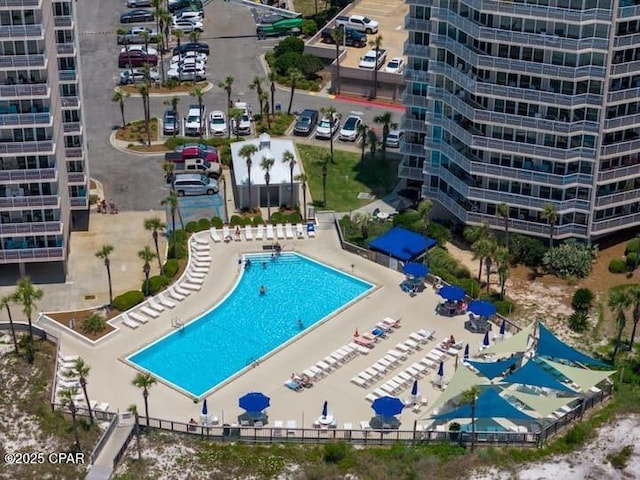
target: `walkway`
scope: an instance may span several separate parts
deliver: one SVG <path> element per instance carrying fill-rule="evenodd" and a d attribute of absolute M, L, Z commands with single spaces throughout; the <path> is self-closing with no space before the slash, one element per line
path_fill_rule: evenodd
<path fill-rule="evenodd" d="M 112 475 L 115 457 L 120 451 L 124 443 L 129 436 L 134 426 L 134 422 L 133 417 L 124 419 L 120 416 L 117 426 L 110 435 L 94 464 L 86 477 L 86 480 L 108 480 Z"/>

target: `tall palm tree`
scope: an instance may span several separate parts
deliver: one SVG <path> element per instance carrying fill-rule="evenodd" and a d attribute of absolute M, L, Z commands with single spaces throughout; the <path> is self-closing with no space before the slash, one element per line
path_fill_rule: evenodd
<path fill-rule="evenodd" d="M 358 134 L 361 140 L 361 160 L 360 164 L 361 172 L 364 165 L 365 151 L 367 143 L 367 134 L 369 130 L 368 125 L 362 123 L 357 127 L 358 131 Z"/>
<path fill-rule="evenodd" d="M 302 214 L 305 223 L 307 219 L 306 214 L 307 209 L 306 188 L 306 183 L 308 179 L 305 173 L 301 173 L 295 176 L 295 178 L 301 185 L 303 197 Z"/>
<path fill-rule="evenodd" d="M 260 96 L 261 102 L 261 108 L 263 109 L 267 122 L 267 127 L 270 131 L 271 127 L 271 118 L 270 113 L 274 112 L 270 112 L 269 101 L 269 94 L 265 91 L 263 91 Z"/>
<path fill-rule="evenodd" d="M 170 207 L 172 222 L 172 237 L 175 233 L 176 227 L 175 217 L 177 212 L 183 229 L 184 229 L 184 225 L 182 225 L 182 219 L 181 215 L 179 211 L 179 199 L 177 193 L 172 189 L 169 193 L 168 197 L 161 201 L 161 205 Z"/>
<path fill-rule="evenodd" d="M 260 116 L 262 117 L 264 113 L 263 100 L 262 96 L 263 90 L 262 83 L 264 79 L 256 74 L 249 86 L 250 90 L 255 90 L 257 95 L 259 108 L 260 108 Z"/>
<path fill-rule="evenodd" d="M 370 158 L 370 162 L 374 160 L 378 144 L 378 138 L 376 133 L 373 129 L 369 129 L 367 135 L 367 143 L 369 147 Z"/>
<path fill-rule="evenodd" d="M 429 224 L 429 217 L 431 212 L 433 208 L 433 204 L 429 199 L 425 199 L 420 201 L 417 208 L 417 211 L 420 216 L 422 220 L 422 232 L 425 237 L 427 236 L 427 232 Z"/>
<path fill-rule="evenodd" d="M 340 74 L 340 47 L 343 44 L 345 36 L 345 30 L 341 28 L 334 28 L 331 32 L 331 37 L 336 46 L 335 59 L 336 66 L 335 87 L 335 94 L 340 94 L 341 85 Z"/>
<path fill-rule="evenodd" d="M 510 276 L 510 257 L 508 248 L 506 247 L 498 247 L 495 254 L 500 285 L 500 296 L 501 300 L 504 300 L 505 294 L 506 282 Z"/>
<path fill-rule="evenodd" d="M 125 107 L 124 100 L 130 96 L 130 94 L 126 92 L 120 91 L 116 91 L 112 96 L 111 101 L 119 104 L 122 120 L 122 128 L 124 129 L 126 126 L 124 107 Z"/>
<path fill-rule="evenodd" d="M 270 94 L 271 110 L 271 115 L 275 117 L 275 94 L 276 88 L 275 81 L 277 76 L 275 71 L 271 71 L 268 77 L 270 81 L 270 90 L 271 96 Z"/>
<path fill-rule="evenodd" d="M 169 45 L 169 36 L 171 32 L 171 28 L 173 20 L 172 14 L 166 10 L 162 9 L 156 17 L 158 20 L 159 29 L 158 33 L 163 34 L 164 38 L 164 45 L 167 46 Z"/>
<path fill-rule="evenodd" d="M 150 34 L 148 31 L 144 30 L 139 34 L 143 41 L 145 51 L 148 51 L 150 39 Z"/>
<path fill-rule="evenodd" d="M 231 112 L 232 104 L 231 100 L 232 92 L 232 87 L 234 80 L 234 76 L 227 76 L 224 81 L 218 83 L 218 87 L 224 89 L 227 95 L 227 118 L 231 119 Z M 228 132 L 228 139 L 231 135 L 231 130 L 229 127 Z"/>
<path fill-rule="evenodd" d="M 558 218 L 558 213 L 556 205 L 551 203 L 548 203 L 544 205 L 541 217 L 546 220 L 549 226 L 549 248 L 553 250 L 553 242 L 554 228 L 557 222 Z"/>
<path fill-rule="evenodd" d="M 201 36 L 201 32 L 195 31 L 195 30 L 189 33 L 189 39 L 191 43 L 198 43 L 198 40 L 199 42 Z"/>
<path fill-rule="evenodd" d="M 469 404 L 471 412 L 472 438 L 471 449 L 472 453 L 475 449 L 476 437 L 475 433 L 476 421 L 475 414 L 477 402 L 480 393 L 480 389 L 476 384 L 470 388 L 462 393 L 462 399 L 463 403 Z"/>
<path fill-rule="evenodd" d="M 153 217 L 144 220 L 144 226 L 145 230 L 152 232 L 152 237 L 154 242 L 156 253 L 156 257 L 158 260 L 160 274 L 162 275 L 163 273 L 162 265 L 159 251 L 158 236 L 158 231 L 163 230 L 165 226 L 162 222 L 159 217 Z"/>
<path fill-rule="evenodd" d="M 640 286 L 634 285 L 628 288 L 627 292 L 630 303 L 633 307 L 632 314 L 633 325 L 631 335 L 629 342 L 630 350 L 633 351 L 634 342 L 638 324 L 640 321 Z"/>
<path fill-rule="evenodd" d="M 145 246 L 143 250 L 138 251 L 138 257 L 144 261 L 143 267 L 143 271 L 145 275 L 145 286 L 146 294 L 148 297 L 150 293 L 149 289 L 150 263 L 155 257 L 156 259 L 156 254 L 151 250 L 149 246 Z"/>
<path fill-rule="evenodd" d="M 237 141 L 240 139 L 240 131 L 238 127 L 244 114 L 244 110 L 239 108 L 233 108 L 230 110 L 229 123 L 230 121 L 229 136 L 233 125 L 235 131 Z"/>
<path fill-rule="evenodd" d="M 161 8 L 163 4 L 163 0 L 151 0 L 151 4 L 154 9 L 154 15 L 156 22 L 156 32 L 160 32 L 160 21 L 159 19 Z"/>
<path fill-rule="evenodd" d="M 487 258 L 490 258 L 495 249 L 496 244 L 495 239 L 490 236 L 482 237 L 472 244 L 473 259 L 479 261 L 478 282 L 481 282 L 483 263 L 488 267 L 489 271 L 487 275 L 488 281 L 490 278 L 490 273 L 491 261 L 487 261 Z"/>
<path fill-rule="evenodd" d="M 112 283 L 111 273 L 110 268 L 110 255 L 114 250 L 114 246 L 106 244 L 101 247 L 101 249 L 95 253 L 96 257 L 103 260 L 105 267 L 107 271 L 108 280 L 109 296 L 109 306 L 111 306 L 113 302 Z"/>
<path fill-rule="evenodd" d="M 197 99 L 199 108 L 199 111 L 203 113 L 203 104 L 204 90 L 199 87 L 194 87 L 190 93 L 191 96 Z M 203 136 L 203 129 L 204 115 L 201 113 L 200 116 L 199 132 L 201 137 Z"/>
<path fill-rule="evenodd" d="M 1 298 L 0 301 L 0 309 L 5 308 L 7 312 L 10 324 L 10 327 L 16 355 L 18 355 L 19 351 L 17 339 L 10 306 L 11 303 L 15 302 L 16 298 L 14 293 L 13 295 L 9 295 Z"/>
<path fill-rule="evenodd" d="M 81 447 L 79 437 L 78 427 L 77 420 L 77 407 L 75 403 L 74 397 L 77 395 L 78 391 L 77 387 L 73 387 L 71 388 L 62 390 L 60 393 L 60 399 L 62 406 L 68 409 L 72 417 L 72 421 L 74 433 L 75 441 L 75 447 L 77 452 L 81 452 Z"/>
<path fill-rule="evenodd" d="M 134 433 L 136 437 L 136 445 L 138 456 L 138 460 L 142 460 L 142 454 L 140 438 L 139 413 L 138 415 L 137 405 L 133 404 L 126 409 L 134 415 Z"/>
<path fill-rule="evenodd" d="M 135 387 L 142 388 L 145 407 L 146 424 L 149 426 L 149 415 L 148 402 L 149 390 L 153 385 L 157 383 L 155 378 L 148 373 L 138 373 L 132 382 Z"/>
<path fill-rule="evenodd" d="M 143 104 L 144 122 L 147 135 L 147 145 L 150 146 L 151 144 L 150 117 L 149 119 L 149 88 L 146 83 L 142 83 L 137 86 L 137 89 L 141 96 Z"/>
<path fill-rule="evenodd" d="M 123 42 L 123 46 L 127 55 L 128 64 L 127 65 L 127 69 L 132 69 L 130 56 L 128 54 L 130 50 L 130 43 L 131 43 L 128 36 L 127 35 L 129 34 L 129 30 L 122 28 L 118 28 L 117 31 L 117 35 L 124 38 Z"/>
<path fill-rule="evenodd" d="M 392 113 L 387 111 L 375 117 L 374 118 L 374 123 L 382 125 L 382 139 L 381 143 L 382 159 L 384 163 L 386 160 L 386 144 L 389 133 L 392 128 L 397 128 L 397 124 L 393 122 Z"/>
<path fill-rule="evenodd" d="M 287 115 L 291 115 L 291 112 L 294 95 L 297 84 L 300 80 L 304 79 L 304 77 L 300 71 L 296 68 L 290 68 L 288 72 L 291 90 L 290 93 L 290 98 L 288 107 L 287 111 Z"/>
<path fill-rule="evenodd" d="M 178 96 L 173 96 L 172 98 L 163 102 L 166 105 L 171 107 L 174 117 L 174 118 L 178 119 L 179 118 L 178 113 L 178 106 L 180 99 Z M 174 128 L 173 131 L 173 137 L 175 138 L 177 134 L 178 129 Z"/>
<path fill-rule="evenodd" d="M 66 375 L 69 378 L 78 378 L 79 382 L 85 398 L 86 403 L 88 407 L 91 425 L 94 421 L 93 413 L 87 390 L 87 378 L 90 372 L 90 366 L 81 358 L 76 358 L 73 363 L 71 368 Z"/>
<path fill-rule="evenodd" d="M 631 306 L 632 302 L 627 290 L 613 290 L 609 292 L 608 307 L 615 311 L 616 317 L 616 324 L 617 332 L 614 349 L 612 353 L 611 362 L 614 363 L 621 344 L 622 333 L 626 325 L 626 310 Z"/>
<path fill-rule="evenodd" d="M 36 288 L 33 284 L 28 276 L 24 276 L 19 279 L 17 286 L 17 289 L 15 293 L 15 302 L 22 304 L 22 310 L 28 321 L 29 327 L 30 343 L 32 347 L 34 342 L 33 337 L 32 317 L 36 307 L 35 301 L 42 299 L 44 294 L 43 290 Z"/>
<path fill-rule="evenodd" d="M 252 156 L 259 150 L 256 146 L 251 144 L 247 144 L 242 147 L 238 152 L 239 156 L 245 159 L 247 167 L 247 175 L 248 197 L 249 203 L 248 207 L 250 211 L 253 207 L 252 200 L 252 191 L 251 178 Z"/>
<path fill-rule="evenodd" d="M 325 118 L 329 119 L 332 123 L 336 118 L 339 118 L 339 115 L 337 111 L 334 106 L 330 106 L 326 108 L 321 108 L 321 112 Z M 333 131 L 330 134 L 330 160 L 332 164 L 335 164 L 334 156 L 334 152 Z"/>
<path fill-rule="evenodd" d="M 267 199 L 268 219 L 272 218 L 271 217 L 271 213 L 270 206 L 271 208 L 270 189 L 270 170 L 274 164 L 274 159 L 265 157 L 263 156 L 261 161 L 260 166 L 264 171 L 264 177 L 266 185 L 267 191 Z"/>
<path fill-rule="evenodd" d="M 376 100 L 377 96 L 377 83 L 378 75 L 377 60 L 379 56 L 379 52 L 382 46 L 382 41 L 383 39 L 381 35 L 377 35 L 374 40 L 369 41 L 369 46 L 375 49 L 376 57 L 376 64 L 373 70 L 373 89 L 371 98 Z"/>
<path fill-rule="evenodd" d="M 165 49 L 164 40 L 164 36 L 160 33 L 156 34 L 154 39 L 157 45 L 158 51 L 162 53 Z M 163 61 L 159 61 L 160 72 L 161 76 L 161 85 L 163 86 L 166 84 L 165 65 Z"/>
<path fill-rule="evenodd" d="M 327 178 L 328 172 L 328 162 L 330 161 L 330 157 L 326 155 L 325 155 L 323 159 L 322 168 L 321 172 L 322 176 L 323 199 L 323 206 L 327 206 L 326 185 Z"/>
<path fill-rule="evenodd" d="M 504 202 L 497 205 L 496 215 L 504 220 L 505 241 L 505 245 L 508 251 L 510 247 L 509 242 L 509 206 Z"/>
<path fill-rule="evenodd" d="M 283 154 L 282 163 L 288 165 L 290 173 L 290 208 L 294 210 L 294 190 L 293 186 L 294 182 L 294 169 L 297 162 L 294 154 L 287 149 Z"/>
<path fill-rule="evenodd" d="M 172 28 L 171 33 L 176 39 L 178 49 L 179 49 L 181 45 L 181 41 L 184 36 L 184 32 L 182 30 L 178 29 L 173 29 Z"/>

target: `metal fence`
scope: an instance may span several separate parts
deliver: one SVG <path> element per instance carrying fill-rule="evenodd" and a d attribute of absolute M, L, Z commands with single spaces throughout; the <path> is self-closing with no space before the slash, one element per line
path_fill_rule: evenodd
<path fill-rule="evenodd" d="M 90 455 L 90 461 L 92 466 L 106 444 L 110 436 L 118 424 L 119 419 L 118 415 L 114 415 L 109 424 L 109 427 L 105 431 L 92 451 Z"/>

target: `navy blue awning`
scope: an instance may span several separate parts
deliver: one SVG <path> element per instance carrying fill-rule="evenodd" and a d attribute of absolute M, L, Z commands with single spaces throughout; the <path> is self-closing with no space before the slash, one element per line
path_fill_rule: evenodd
<path fill-rule="evenodd" d="M 520 361 L 522 354 L 510 358 L 493 362 L 480 362 L 467 360 L 466 362 L 478 370 L 482 375 L 491 380 L 509 369 L 511 366 Z"/>
<path fill-rule="evenodd" d="M 538 326 L 539 338 L 536 350 L 536 355 L 547 357 L 553 360 L 558 359 L 562 359 L 586 365 L 606 367 L 611 366 L 599 360 L 594 359 L 564 343 L 554 335 L 539 321 Z"/>
<path fill-rule="evenodd" d="M 514 406 L 508 401 L 499 395 L 499 393 L 493 389 L 487 389 L 477 397 L 475 409 L 475 419 L 500 418 L 522 420 L 534 420 L 534 418 L 528 415 Z M 438 419 L 448 419 L 471 418 L 471 407 L 468 403 L 456 409 L 433 417 L 432 418 Z"/>
<path fill-rule="evenodd" d="M 394 227 L 388 232 L 373 240 L 369 245 L 370 249 L 384 253 L 402 261 L 409 261 L 418 257 L 429 249 L 436 245 L 437 241 L 432 238 L 423 236 L 419 234 L 400 227 Z"/>

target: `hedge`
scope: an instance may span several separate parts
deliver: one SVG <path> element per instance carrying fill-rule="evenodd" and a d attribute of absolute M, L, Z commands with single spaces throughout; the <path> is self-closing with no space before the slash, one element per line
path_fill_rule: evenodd
<path fill-rule="evenodd" d="M 165 277 L 169 278 L 173 278 L 177 273 L 179 269 L 179 264 L 178 260 L 174 259 L 168 259 L 165 263 L 163 267 L 163 273 Z"/>
<path fill-rule="evenodd" d="M 211 226 L 217 228 L 222 228 L 224 223 L 223 224 L 223 220 L 219 217 L 215 216 L 211 219 Z"/>
<path fill-rule="evenodd" d="M 184 230 L 176 230 L 175 232 L 171 232 L 169 236 L 169 243 L 168 258 L 174 258 L 178 259 L 187 257 L 187 247 L 188 233 Z"/>
<path fill-rule="evenodd" d="M 154 295 L 159 292 L 165 288 L 169 285 L 170 281 L 166 276 L 162 275 L 157 275 L 159 276 L 154 276 L 149 278 L 149 294 Z M 146 279 L 142 284 L 141 288 L 141 292 L 146 293 L 147 289 L 146 283 Z"/>
<path fill-rule="evenodd" d="M 628 255 L 633 252 L 634 253 L 638 253 L 639 243 L 638 237 L 633 239 L 627 242 L 625 250 L 625 255 Z"/>
<path fill-rule="evenodd" d="M 205 231 L 210 229 L 211 228 L 211 224 L 208 218 L 201 218 L 197 223 L 198 227 L 198 231 Z"/>
<path fill-rule="evenodd" d="M 272 224 L 285 223 L 284 218 L 284 214 L 279 211 L 275 211 L 271 216 L 270 220 Z"/>
<path fill-rule="evenodd" d="M 252 218 L 252 223 L 251 223 L 253 226 L 264 225 L 264 219 L 260 216 L 256 216 Z"/>
<path fill-rule="evenodd" d="M 635 269 L 638 264 L 638 256 L 636 252 L 629 252 L 627 255 L 626 260 L 626 264 L 629 270 L 631 271 Z"/>
<path fill-rule="evenodd" d="M 194 233 L 194 232 L 198 231 L 198 226 L 197 222 L 193 221 L 189 221 L 185 226 L 185 230 L 190 233 Z"/>
<path fill-rule="evenodd" d="M 113 301 L 113 307 L 119 311 L 123 312 L 142 302 L 145 298 L 143 293 L 139 289 L 134 291 L 129 291 L 114 298 Z"/>
<path fill-rule="evenodd" d="M 302 217 L 300 213 L 298 212 L 293 212 L 286 217 L 287 221 L 293 224 L 300 223 L 302 222 Z"/>
<path fill-rule="evenodd" d="M 241 216 L 237 215 L 233 215 L 230 219 L 229 223 L 230 223 L 231 226 L 243 225 L 242 224 L 243 221 Z"/>
<path fill-rule="evenodd" d="M 608 268 L 611 273 L 624 273 L 627 271 L 627 267 L 626 263 L 623 259 L 619 258 L 615 258 L 610 261 Z"/>

